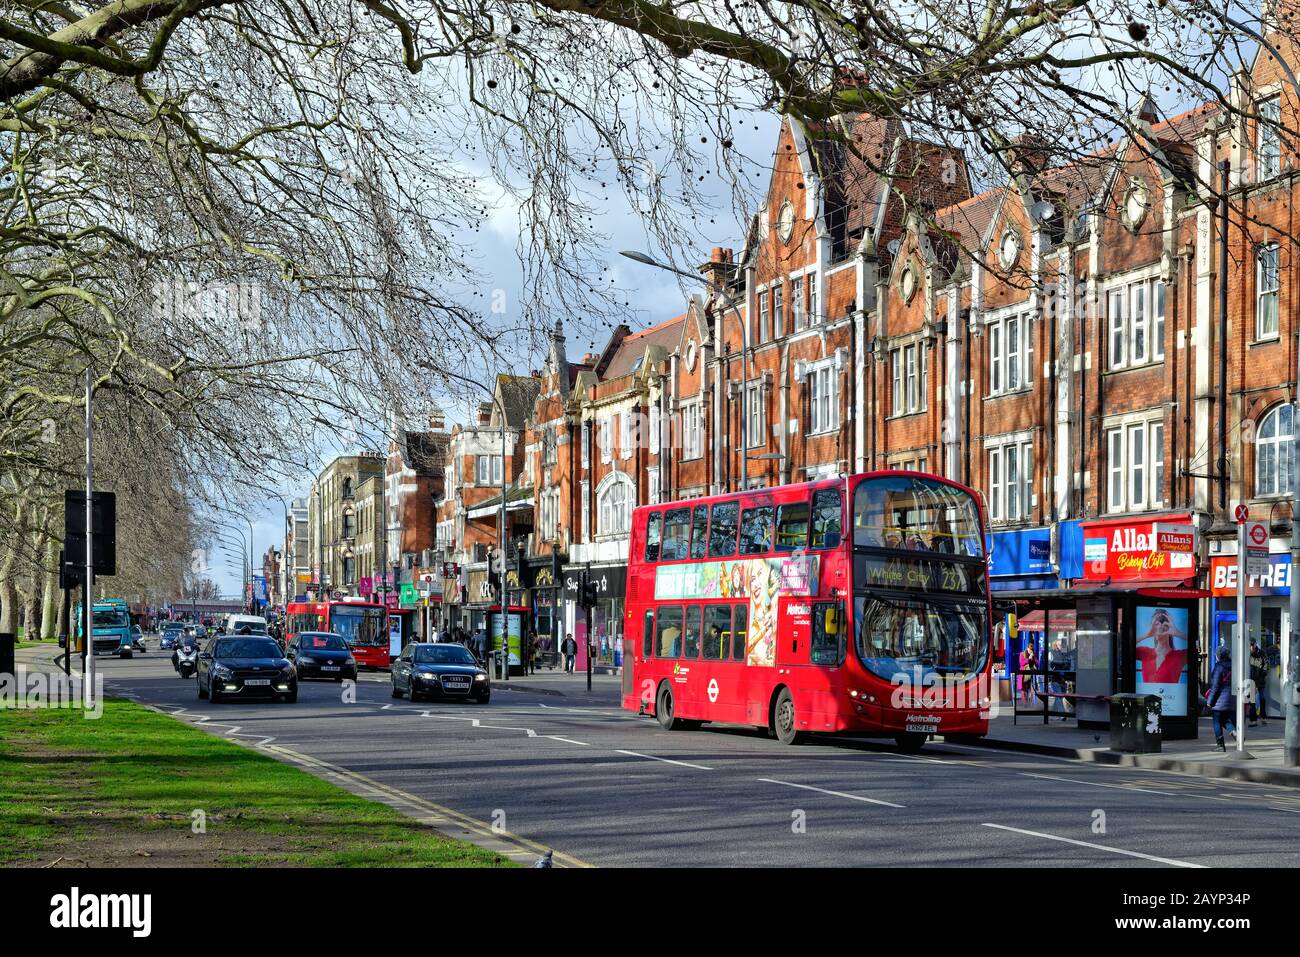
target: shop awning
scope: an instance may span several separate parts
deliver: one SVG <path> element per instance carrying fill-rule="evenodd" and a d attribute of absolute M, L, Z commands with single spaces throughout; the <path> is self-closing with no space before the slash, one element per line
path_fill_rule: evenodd
<path fill-rule="evenodd" d="M 1184 579 L 1149 579 L 1113 582 L 1082 582 L 1068 591 L 1074 595 L 1087 596 L 1095 596 L 1107 594 L 1129 593 L 1158 598 L 1181 599 L 1194 599 L 1211 597 L 1211 593 L 1208 589 L 1200 588 L 1196 585 L 1195 578 Z"/>
<path fill-rule="evenodd" d="M 506 511 L 513 511 L 523 509 L 532 509 L 534 497 L 532 486 L 508 491 L 506 497 Z M 466 516 L 471 519 L 500 514 L 501 495 L 498 495 L 466 511 Z"/>
<path fill-rule="evenodd" d="M 1071 632 L 1076 630 L 1077 618 L 1076 610 L 1070 609 L 1054 609 L 1047 612 L 1042 609 L 1036 609 L 1017 618 L 1018 629 L 1022 631 L 1043 632 L 1047 621 L 1047 615 L 1050 614 L 1050 626 L 1052 632 Z"/>

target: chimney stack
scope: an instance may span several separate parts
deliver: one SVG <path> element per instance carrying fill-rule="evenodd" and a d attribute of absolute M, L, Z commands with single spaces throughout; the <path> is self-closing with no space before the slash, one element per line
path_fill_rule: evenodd
<path fill-rule="evenodd" d="M 1050 159 L 1050 146 L 1046 139 L 1038 135 L 1025 133 L 1014 138 L 1008 152 L 1008 165 L 1014 175 L 1022 173 L 1032 176 L 1037 174 L 1048 167 Z"/>
<path fill-rule="evenodd" d="M 710 260 L 699 267 L 699 270 L 714 287 L 725 288 L 734 274 L 733 253 L 732 248 L 714 247 L 711 252 Z"/>

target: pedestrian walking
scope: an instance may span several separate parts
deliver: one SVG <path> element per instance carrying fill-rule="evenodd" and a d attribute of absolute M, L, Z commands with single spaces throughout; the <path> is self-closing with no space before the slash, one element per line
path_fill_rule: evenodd
<path fill-rule="evenodd" d="M 1268 672 L 1268 660 L 1256 639 L 1252 639 L 1250 648 L 1249 663 L 1250 676 L 1255 685 L 1256 701 L 1252 704 L 1251 721 L 1251 727 L 1255 726 L 1256 715 L 1260 723 L 1267 725 L 1267 700 L 1266 695 Z"/>
<path fill-rule="evenodd" d="M 561 646 L 561 651 L 564 657 L 564 669 L 566 673 L 571 673 L 574 671 L 577 646 L 571 634 L 566 634 Z"/>
<path fill-rule="evenodd" d="M 1236 704 L 1235 697 L 1232 693 L 1232 668 L 1229 649 L 1225 643 L 1219 646 L 1216 662 L 1209 679 L 1206 694 L 1206 702 L 1212 714 L 1213 728 L 1217 750 L 1225 752 L 1224 729 L 1234 735 L 1234 741 L 1238 733 L 1233 720 Z"/>
<path fill-rule="evenodd" d="M 534 635 L 530 632 L 526 632 L 523 638 L 521 650 L 523 657 L 522 666 L 525 674 L 534 674 L 535 670 L 533 666 L 536 640 Z"/>

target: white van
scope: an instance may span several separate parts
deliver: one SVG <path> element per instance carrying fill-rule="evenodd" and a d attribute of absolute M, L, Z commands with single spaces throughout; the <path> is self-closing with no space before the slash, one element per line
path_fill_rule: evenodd
<path fill-rule="evenodd" d="M 246 627 L 254 634 L 261 635 L 269 634 L 265 617 L 239 614 L 232 614 L 227 616 L 222 631 L 226 634 L 236 634 Z"/>

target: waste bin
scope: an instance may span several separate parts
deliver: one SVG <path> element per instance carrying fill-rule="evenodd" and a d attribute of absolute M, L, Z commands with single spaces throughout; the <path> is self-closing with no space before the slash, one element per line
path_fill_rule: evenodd
<path fill-rule="evenodd" d="M 1156 753 L 1161 751 L 1161 700 L 1159 696 L 1138 694 L 1117 694 L 1110 697 L 1110 746 L 1112 750 L 1131 753 Z"/>

